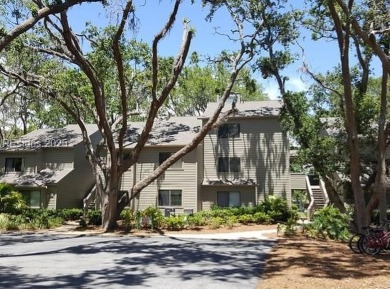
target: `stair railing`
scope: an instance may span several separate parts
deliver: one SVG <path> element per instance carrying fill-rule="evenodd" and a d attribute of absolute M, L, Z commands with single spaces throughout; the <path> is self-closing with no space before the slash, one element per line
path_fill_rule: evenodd
<path fill-rule="evenodd" d="M 319 180 L 320 180 L 320 188 L 322 193 L 324 197 L 324 207 L 326 207 L 329 203 L 329 198 L 325 185 L 325 184 L 321 177 Z"/>
<path fill-rule="evenodd" d="M 308 175 L 305 176 L 307 190 L 309 194 L 309 197 L 310 201 L 309 205 L 307 209 L 307 220 L 310 221 L 311 221 L 311 217 L 314 209 L 314 199 L 313 192 L 311 186 L 310 180 Z"/>

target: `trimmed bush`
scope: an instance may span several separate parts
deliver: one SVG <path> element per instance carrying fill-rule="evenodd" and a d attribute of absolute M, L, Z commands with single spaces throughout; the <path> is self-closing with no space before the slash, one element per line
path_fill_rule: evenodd
<path fill-rule="evenodd" d="M 62 217 L 65 221 L 78 221 L 83 215 L 83 210 L 78 208 L 74 208 L 70 209 L 64 209 L 58 210 L 58 216 Z"/>
<path fill-rule="evenodd" d="M 268 224 L 272 222 L 272 218 L 270 216 L 263 212 L 256 212 L 253 216 L 253 221 L 258 224 Z"/>
<path fill-rule="evenodd" d="M 226 227 L 230 228 L 230 229 L 234 227 L 234 226 L 237 222 L 237 217 L 235 216 L 229 216 L 225 219 L 225 223 Z"/>
<path fill-rule="evenodd" d="M 193 228 L 196 227 L 205 226 L 207 222 L 206 219 L 205 215 L 200 213 L 195 213 L 195 214 L 187 216 L 187 222 L 189 226 L 189 227 Z"/>
<path fill-rule="evenodd" d="M 102 213 L 101 211 L 91 210 L 87 212 L 87 216 L 88 224 L 91 225 L 95 225 L 99 226 L 102 225 Z"/>
<path fill-rule="evenodd" d="M 255 222 L 254 221 L 253 216 L 249 214 L 243 214 L 245 215 L 240 215 L 238 218 L 238 222 L 243 224 L 247 224 Z"/>
<path fill-rule="evenodd" d="M 221 227 L 225 224 L 225 219 L 221 217 L 217 216 L 218 217 L 212 217 L 210 220 L 209 225 L 211 229 L 217 229 Z"/>
<path fill-rule="evenodd" d="M 186 224 L 185 218 L 186 217 L 182 215 L 179 215 L 175 216 L 171 216 L 167 217 L 164 219 L 165 225 L 168 230 L 180 230 L 184 228 Z"/>

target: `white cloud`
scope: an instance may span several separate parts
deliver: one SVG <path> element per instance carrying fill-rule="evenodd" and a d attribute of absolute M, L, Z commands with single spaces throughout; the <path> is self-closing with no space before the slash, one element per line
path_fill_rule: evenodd
<path fill-rule="evenodd" d="M 286 89 L 295 92 L 306 91 L 308 88 L 308 86 L 301 78 L 297 77 L 290 77 L 286 82 Z M 266 80 L 262 85 L 264 89 L 264 91 L 268 96 L 271 100 L 277 99 L 280 97 L 280 93 L 279 88 L 276 81 L 269 79 L 271 80 Z"/>
<path fill-rule="evenodd" d="M 287 81 L 286 86 L 287 90 L 290 90 L 296 92 L 305 91 L 307 90 L 307 86 L 306 83 L 303 82 L 301 78 L 297 77 L 292 77 Z"/>

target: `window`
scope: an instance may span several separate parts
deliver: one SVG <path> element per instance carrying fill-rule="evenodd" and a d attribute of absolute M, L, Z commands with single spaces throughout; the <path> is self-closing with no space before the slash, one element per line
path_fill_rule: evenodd
<path fill-rule="evenodd" d="M 180 190 L 159 190 L 158 197 L 158 205 L 163 207 L 166 206 L 181 206 L 182 204 L 182 191 Z"/>
<path fill-rule="evenodd" d="M 5 171 L 8 172 L 19 172 L 23 171 L 23 158 L 18 157 L 16 158 L 6 158 L 5 161 Z"/>
<path fill-rule="evenodd" d="M 218 160 L 218 172 L 240 172 L 240 158 L 236 157 L 219 157 Z"/>
<path fill-rule="evenodd" d="M 223 124 L 218 130 L 218 138 L 236 138 L 240 137 L 240 124 L 238 123 L 234 123 L 230 124 Z"/>
<path fill-rule="evenodd" d="M 27 192 L 23 192 L 23 194 L 25 198 L 27 206 L 31 208 L 40 208 L 41 206 L 41 192 L 39 191 L 25 191 Z"/>
<path fill-rule="evenodd" d="M 240 192 L 219 191 L 218 193 L 217 191 L 217 205 L 221 207 L 238 207 L 241 205 L 240 198 Z"/>
<path fill-rule="evenodd" d="M 160 152 L 159 155 L 159 165 L 160 165 L 166 160 L 174 153 L 171 152 Z M 170 168 L 182 168 L 182 160 L 180 159 L 174 163 Z"/>

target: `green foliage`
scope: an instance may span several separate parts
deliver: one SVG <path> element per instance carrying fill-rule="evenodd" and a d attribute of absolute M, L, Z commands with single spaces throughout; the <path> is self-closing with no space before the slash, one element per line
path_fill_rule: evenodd
<path fill-rule="evenodd" d="M 215 216 L 211 218 L 210 221 L 209 225 L 211 229 L 217 229 L 221 227 L 225 224 L 225 219 L 219 216 Z"/>
<path fill-rule="evenodd" d="M 54 228 L 59 226 L 63 223 L 63 219 L 60 215 L 60 213 L 54 210 L 36 209 L 23 209 L 18 215 L 6 214 L 1 214 L 0 221 L 0 228 L 8 230 L 30 229 L 34 230 L 39 229 L 47 229 Z"/>
<path fill-rule="evenodd" d="M 19 215 L 1 214 L 0 215 L 0 229 L 1 229 L 9 231 L 17 230 L 21 229 L 25 227 L 25 221 L 23 217 Z"/>
<path fill-rule="evenodd" d="M 286 222 L 292 213 L 288 206 L 287 200 L 278 197 L 272 196 L 267 196 L 263 202 L 259 205 L 261 209 L 261 211 L 268 215 L 275 222 Z"/>
<path fill-rule="evenodd" d="M 305 206 L 308 202 L 308 198 L 306 190 L 293 190 L 292 193 L 292 201 L 299 211 L 304 211 L 305 207 Z"/>
<path fill-rule="evenodd" d="M 142 211 L 141 213 L 141 217 L 143 217 L 145 221 L 146 219 L 150 220 L 150 224 L 146 224 L 148 223 L 147 222 L 143 222 L 144 228 L 145 226 L 147 227 L 150 225 L 151 229 L 161 228 L 163 224 L 164 218 L 162 213 L 159 208 L 158 208 L 151 206 Z"/>
<path fill-rule="evenodd" d="M 225 219 L 225 226 L 229 228 L 233 228 L 234 226 L 238 221 L 236 216 L 227 216 Z"/>
<path fill-rule="evenodd" d="M 336 208 L 332 206 L 328 206 L 324 208 L 315 212 L 313 216 L 312 222 L 307 227 L 309 235 L 317 237 L 328 238 L 336 240 L 347 240 L 350 234 L 349 229 L 349 223 L 351 219 L 349 215 L 342 213 Z"/>
<path fill-rule="evenodd" d="M 15 191 L 13 187 L 12 186 L 8 184 L 0 183 L 0 212 L 14 214 L 18 213 L 25 208 L 26 208 L 26 202 L 23 196 L 20 192 Z"/>
<path fill-rule="evenodd" d="M 86 218 L 87 216 L 88 224 L 91 225 L 102 225 L 102 212 L 97 210 L 88 210 Z"/>
<path fill-rule="evenodd" d="M 238 217 L 238 222 L 244 224 L 254 223 L 253 216 L 249 214 L 243 214 Z"/>
<path fill-rule="evenodd" d="M 164 219 L 164 221 L 165 225 L 168 230 L 180 230 L 184 228 L 186 224 L 185 216 L 181 215 L 176 215 L 178 216 L 170 216 Z"/>
<path fill-rule="evenodd" d="M 76 208 L 72 208 L 70 209 L 65 209 L 57 210 L 58 214 L 58 216 L 62 217 L 64 220 L 65 221 L 75 221 L 80 220 L 80 219 L 83 215 L 83 210 L 81 209 Z"/>
<path fill-rule="evenodd" d="M 120 219 L 122 219 L 122 224 L 126 230 L 130 230 L 132 227 L 136 219 L 136 217 L 133 211 L 129 209 L 126 209 L 122 211 L 120 215 Z"/>
<path fill-rule="evenodd" d="M 263 212 L 256 212 L 252 217 L 252 219 L 255 223 L 260 224 L 268 224 L 272 222 L 272 218 L 270 216 Z"/>
<path fill-rule="evenodd" d="M 196 214 L 189 215 L 187 218 L 187 222 L 189 227 L 191 228 L 205 226 L 207 222 L 206 223 L 206 219 L 205 214 L 199 213 L 194 213 Z"/>
<path fill-rule="evenodd" d="M 20 192 L 15 191 L 11 191 L 3 197 L 1 199 L 1 204 L 3 208 L 2 211 L 6 213 L 16 214 L 25 208 L 26 208 L 26 202 L 23 196 Z"/>

